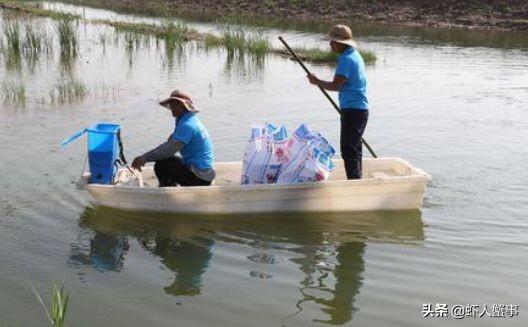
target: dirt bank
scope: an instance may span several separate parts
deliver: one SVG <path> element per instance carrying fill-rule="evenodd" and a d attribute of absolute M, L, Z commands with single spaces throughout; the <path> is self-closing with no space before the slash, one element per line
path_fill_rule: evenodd
<path fill-rule="evenodd" d="M 528 1 L 522 0 L 501 1 L 495 0 L 468 0 L 464 1 L 454 0 L 441 1 L 427 0 L 423 1 L 409 0 L 358 0 L 354 1 L 340 0 L 311 1 L 305 0 L 272 0 L 258 1 L 236 0 L 80 0 L 70 0 L 65 2 L 115 9 L 125 12 L 144 13 L 154 15 L 182 15 L 196 17 L 220 18 L 227 16 L 241 18 L 247 18 L 257 23 L 266 20 L 276 20 L 292 22 L 326 22 L 330 24 L 335 22 L 358 23 L 392 23 L 406 25 L 413 25 L 511 30 L 528 30 Z"/>

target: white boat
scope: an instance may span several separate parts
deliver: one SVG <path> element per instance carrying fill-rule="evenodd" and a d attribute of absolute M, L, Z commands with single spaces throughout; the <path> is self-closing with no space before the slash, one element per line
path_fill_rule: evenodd
<path fill-rule="evenodd" d="M 146 166 L 141 173 L 141 185 L 129 185 L 131 174 L 125 168 L 118 171 L 116 185 L 88 184 L 89 173 L 84 173 L 78 184 L 80 188 L 86 189 L 97 202 L 104 206 L 128 210 L 208 214 L 259 213 L 268 212 L 337 212 L 417 209 L 421 207 L 427 183 L 431 178 L 428 174 L 400 158 L 369 158 L 363 160 L 363 180 L 346 180 L 342 160 L 335 160 L 336 168 L 327 181 L 285 185 L 281 184 L 240 185 L 241 162 L 223 162 L 215 165 L 217 176 L 212 186 L 180 187 L 159 187 L 152 166 Z"/>

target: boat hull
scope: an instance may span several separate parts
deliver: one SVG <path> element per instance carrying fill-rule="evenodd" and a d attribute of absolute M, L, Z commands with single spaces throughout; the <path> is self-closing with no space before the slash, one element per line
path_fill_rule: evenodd
<path fill-rule="evenodd" d="M 397 158 L 365 159 L 367 178 L 359 180 L 331 180 L 323 182 L 285 185 L 269 184 L 240 186 L 236 174 L 240 174 L 240 163 L 222 163 L 217 166 L 219 185 L 192 187 L 140 187 L 88 184 L 85 187 L 94 199 L 101 205 L 128 210 L 191 213 L 224 214 L 276 212 L 333 212 L 417 209 L 421 206 L 429 177 L 426 173 Z M 345 177 L 341 166 L 333 178 Z M 338 167 L 343 162 L 337 161 Z"/>

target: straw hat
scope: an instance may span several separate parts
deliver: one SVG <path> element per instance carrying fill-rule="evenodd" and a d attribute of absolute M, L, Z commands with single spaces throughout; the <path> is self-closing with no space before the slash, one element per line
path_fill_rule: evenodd
<path fill-rule="evenodd" d="M 189 111 L 195 113 L 199 112 L 199 111 L 194 105 L 190 97 L 186 94 L 178 90 L 173 90 L 175 91 L 172 91 L 169 97 L 158 103 L 162 106 L 168 109 L 170 109 L 170 103 L 173 102 L 178 102 L 184 105 L 185 108 Z"/>
<path fill-rule="evenodd" d="M 346 25 L 339 24 L 332 27 L 328 34 L 328 36 L 329 40 L 354 47 L 354 48 L 358 46 L 357 45 L 353 38 L 352 30 Z"/>

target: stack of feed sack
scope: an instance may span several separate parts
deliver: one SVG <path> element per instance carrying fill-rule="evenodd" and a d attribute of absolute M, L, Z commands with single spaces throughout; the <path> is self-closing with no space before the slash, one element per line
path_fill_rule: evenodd
<path fill-rule="evenodd" d="M 271 124 L 263 126 L 253 126 L 251 137 L 245 150 L 243 162 L 241 181 L 242 185 L 275 183 L 288 184 L 327 180 L 335 167 L 331 160 L 336 151 L 321 134 L 310 129 L 307 125 L 301 124 L 289 139 L 286 128 L 282 126 L 278 128 Z"/>

